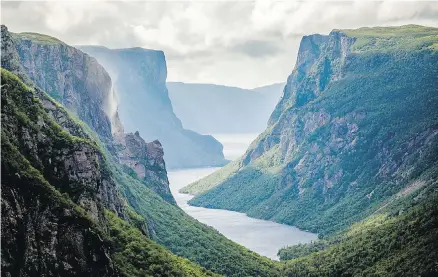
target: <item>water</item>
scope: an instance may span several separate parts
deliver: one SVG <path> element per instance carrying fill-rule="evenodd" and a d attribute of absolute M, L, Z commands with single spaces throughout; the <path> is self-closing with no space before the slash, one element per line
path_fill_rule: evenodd
<path fill-rule="evenodd" d="M 277 260 L 277 253 L 280 248 L 289 245 L 294 245 L 300 243 L 306 243 L 316 239 L 318 235 L 300 230 L 295 227 L 264 220 L 251 218 L 242 213 L 217 209 L 210 209 L 190 206 L 187 202 L 194 196 L 178 193 L 179 189 L 201 178 L 210 174 L 219 169 L 219 167 L 213 167 L 211 168 L 201 168 L 178 170 L 168 172 L 170 183 L 170 189 L 178 205 L 188 214 L 203 223 L 213 227 L 228 238 L 264 256 Z M 227 159 L 234 159 L 243 154 L 250 143 L 258 135 L 254 134 L 232 135 L 214 135 L 224 146 L 224 154 Z"/>

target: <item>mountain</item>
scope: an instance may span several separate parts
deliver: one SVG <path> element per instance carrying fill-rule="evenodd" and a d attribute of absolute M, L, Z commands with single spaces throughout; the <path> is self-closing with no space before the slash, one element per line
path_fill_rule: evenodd
<path fill-rule="evenodd" d="M 276 99 L 276 104 L 281 96 L 284 88 L 286 84 L 287 83 L 284 82 L 280 83 L 275 83 L 268 85 L 257 87 L 250 90 L 253 91 L 254 91 L 264 95 L 275 94 L 277 98 Z"/>
<path fill-rule="evenodd" d="M 2 54 L 2 66 L 12 71 L 32 86 L 34 84 L 48 93 L 51 97 L 65 106 L 70 113 L 86 123 L 92 130 L 96 132 L 107 148 L 118 158 L 120 162 L 131 168 L 141 178 L 148 176 L 148 186 L 157 192 L 171 203 L 176 203 L 170 192 L 163 157 L 163 150 L 160 143 L 145 143 L 142 137 L 124 133 L 124 128 L 120 121 L 117 111 L 117 104 L 113 103 L 114 95 L 111 78 L 104 68 L 93 58 L 79 50 L 53 37 L 34 33 L 10 33 L 5 26 L 2 26 Z M 141 147 L 134 147 L 132 137 L 137 137 Z M 157 157 L 157 153 L 161 153 L 161 157 Z"/>
<path fill-rule="evenodd" d="M 96 58 L 99 63 L 107 70 L 113 80 L 120 119 L 126 131 L 131 132 L 139 131 L 140 135 L 147 141 L 158 139 L 162 144 L 165 150 L 165 158 L 168 168 L 200 167 L 207 166 L 220 166 L 226 163 L 222 152 L 223 148 L 221 144 L 210 135 L 201 135 L 195 132 L 183 128 L 181 122 L 174 114 L 166 86 L 167 71 L 165 57 L 163 51 L 150 50 L 141 48 L 121 49 L 110 49 L 99 46 L 82 46 L 78 48 Z"/>
<path fill-rule="evenodd" d="M 229 240 L 212 228 L 204 225 L 189 216 L 176 206 L 168 188 L 167 174 L 163 156 L 163 149 L 159 141 L 146 142 L 138 133 L 124 133 L 122 124 L 117 120 L 117 114 L 107 114 L 104 100 L 96 104 L 101 95 L 74 84 L 84 84 L 97 81 L 88 79 L 86 72 L 102 70 L 102 76 L 109 76 L 99 63 L 91 61 L 92 69 L 86 66 L 77 68 L 71 67 L 84 60 L 93 59 L 86 54 L 56 39 L 39 34 L 13 34 L 2 25 L 2 82 L 2 158 L 2 227 L 2 274 L 6 276 L 213 276 L 220 273 L 229 276 L 275 276 L 278 272 L 278 264 L 256 254 Z M 77 80 L 68 87 L 72 95 L 78 94 L 91 99 L 69 110 L 50 96 L 63 94 L 53 89 L 50 94 L 43 91 L 38 83 L 50 88 L 64 84 L 64 76 L 77 76 Z M 108 132 L 97 133 L 101 127 L 80 120 L 81 109 L 103 114 L 105 121 L 110 122 Z M 26 75 L 23 60 L 29 61 L 37 75 Z M 49 60 L 59 67 L 57 71 L 45 64 Z M 37 59 L 22 59 L 23 55 L 29 55 L 29 50 Z M 111 88 L 112 84 L 110 77 L 105 85 Z M 16 49 L 28 49 L 20 54 Z M 26 48 L 17 45 L 32 45 Z"/>
<path fill-rule="evenodd" d="M 204 84 L 173 82 L 167 82 L 167 87 L 169 91 L 169 96 L 172 102 L 176 115 L 182 120 L 184 127 L 194 130 L 201 133 L 211 134 L 226 133 L 257 133 L 262 131 L 266 126 L 269 116 L 274 108 L 280 97 L 284 83 L 275 84 L 250 90 L 246 89 L 210 84 Z"/>
<path fill-rule="evenodd" d="M 412 25 L 398 27 L 380 27 L 351 30 L 334 30 L 328 35 L 316 35 L 306 36 L 302 39 L 295 67 L 288 79 L 283 96 L 271 116 L 268 127 L 252 144 L 241 158 L 209 176 L 186 187 L 182 191 L 198 195 L 189 202 L 193 205 L 244 212 L 251 216 L 289 224 L 318 233 L 322 236 L 342 230 L 376 212 L 391 203 L 399 203 L 411 197 L 420 198 L 436 184 L 438 160 L 438 65 L 438 29 Z"/>

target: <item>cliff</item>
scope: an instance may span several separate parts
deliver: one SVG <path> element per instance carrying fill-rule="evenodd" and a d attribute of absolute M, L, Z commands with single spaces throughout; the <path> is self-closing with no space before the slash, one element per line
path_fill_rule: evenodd
<path fill-rule="evenodd" d="M 302 39 L 296 65 L 286 84 L 283 96 L 271 116 L 268 128 L 253 142 L 245 154 L 236 162 L 198 182 L 186 187 L 183 191 L 198 195 L 189 203 L 208 207 L 228 209 L 245 212 L 249 215 L 294 225 L 323 234 L 340 230 L 380 209 L 389 203 L 398 202 L 422 193 L 436 180 L 437 152 L 438 72 L 437 29 L 411 25 L 401 27 L 365 28 L 354 30 L 334 30 L 328 35 L 317 35 L 307 36 Z"/>
<path fill-rule="evenodd" d="M 101 236 L 94 226 L 105 222 L 104 209 L 108 209 L 126 219 L 124 206 L 117 193 L 114 182 L 104 171 L 102 157 L 93 145 L 83 137 L 74 137 L 68 131 L 78 134 L 79 126 L 71 130 L 72 121 L 64 115 L 64 129 L 54 121 L 59 117 L 50 116 L 31 89 L 21 84 L 15 76 L 2 69 L 2 227 L 2 273 L 11 276 L 31 276 L 37 274 L 75 276 L 82 274 L 91 274 L 101 276 L 109 276 L 115 273 L 108 255 L 109 249 L 103 242 Z M 47 110 L 56 110 L 59 115 L 64 114 L 48 99 L 43 99 Z"/>
<path fill-rule="evenodd" d="M 169 188 L 163 156 L 155 155 L 157 149 L 149 146 L 148 151 L 140 153 L 129 153 L 125 151 L 126 145 L 124 127 L 119 118 L 117 110 L 118 105 L 111 79 L 105 69 L 93 58 L 79 50 L 62 42 L 55 38 L 40 34 L 32 33 L 11 33 L 2 24 L 2 54 L 2 67 L 18 75 L 30 85 L 34 84 L 46 92 L 54 99 L 62 103 L 72 113 L 87 124 L 91 129 L 97 133 L 116 159 L 124 160 L 128 159 L 132 162 L 125 164 L 133 170 L 145 159 L 155 167 L 149 169 L 147 177 L 152 176 L 152 180 L 144 180 L 144 174 L 137 176 L 153 189 L 161 190 L 161 195 L 174 204 Z M 159 170 L 156 175 L 152 170 Z"/>
<path fill-rule="evenodd" d="M 146 141 L 151 141 L 157 139 L 161 142 L 165 150 L 165 158 L 168 168 L 198 167 L 207 166 L 218 166 L 226 163 L 222 152 L 223 146 L 210 135 L 201 135 L 195 132 L 184 129 L 179 119 L 175 116 L 166 86 L 167 68 L 164 53 L 160 51 L 150 50 L 140 48 L 122 49 L 109 49 L 104 47 L 86 46 L 80 46 L 81 50 L 96 58 L 102 64 L 112 77 L 119 104 L 119 115 L 126 131 L 131 132 L 139 131 Z"/>
<path fill-rule="evenodd" d="M 14 43 L 23 72 L 27 76 L 39 87 L 75 114 L 92 128 L 103 138 L 111 138 L 111 125 L 109 115 L 109 101 L 111 90 L 111 79 L 103 67 L 98 64 L 96 60 L 83 53 L 79 50 L 64 43 L 56 39 L 45 35 L 33 33 L 10 33 Z M 7 32 L 6 27 L 2 26 L 2 34 Z M 6 69 L 11 67 L 4 66 Z"/>

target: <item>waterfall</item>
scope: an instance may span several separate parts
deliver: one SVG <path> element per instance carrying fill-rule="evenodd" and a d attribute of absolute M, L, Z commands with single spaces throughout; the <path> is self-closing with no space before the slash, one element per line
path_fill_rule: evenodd
<path fill-rule="evenodd" d="M 119 136 L 123 136 L 124 130 L 123 125 L 122 125 L 118 115 L 118 100 L 114 85 L 111 85 L 106 102 L 105 107 L 105 112 L 110 119 L 111 123 L 111 129 L 113 136 L 118 140 Z"/>

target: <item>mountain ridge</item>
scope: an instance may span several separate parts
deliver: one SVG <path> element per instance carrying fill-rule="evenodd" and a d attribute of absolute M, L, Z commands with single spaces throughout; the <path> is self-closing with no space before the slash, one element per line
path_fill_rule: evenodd
<path fill-rule="evenodd" d="M 328 36 L 316 35 L 303 37 L 295 69 L 289 77 L 283 96 L 272 115 L 268 127 L 251 145 L 245 154 L 238 160 L 209 176 L 186 187 L 181 191 L 198 195 L 189 203 L 212 208 L 221 208 L 244 212 L 251 216 L 292 224 L 324 235 L 343 229 L 351 222 L 358 221 L 369 215 L 392 196 L 417 181 L 422 185 L 413 187 L 412 193 L 419 193 L 430 185 L 434 176 L 427 173 L 428 167 L 436 166 L 436 160 L 432 156 L 437 138 L 434 104 L 438 106 L 436 92 L 436 66 L 438 53 L 429 46 L 436 44 L 438 29 L 409 26 L 398 28 L 377 28 L 376 38 L 360 29 L 355 37 L 341 32 L 331 32 Z M 381 45 L 408 44 L 398 47 L 385 48 Z"/>

